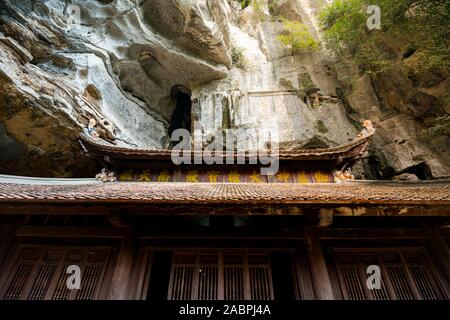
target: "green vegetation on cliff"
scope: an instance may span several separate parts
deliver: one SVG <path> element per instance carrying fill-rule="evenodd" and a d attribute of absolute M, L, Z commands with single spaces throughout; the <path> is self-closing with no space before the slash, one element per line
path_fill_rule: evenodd
<path fill-rule="evenodd" d="M 446 0 L 335 0 L 323 9 L 319 17 L 322 26 L 325 31 L 325 40 L 330 50 L 336 53 L 337 57 L 345 61 L 346 54 L 351 54 L 361 71 L 372 73 L 380 72 L 399 62 L 398 58 L 407 58 L 413 54 L 420 57 L 420 65 L 416 66 L 423 71 L 434 69 L 448 70 L 450 65 L 450 1 Z M 366 12 L 368 5 L 377 5 L 381 10 L 381 29 L 369 30 L 366 25 L 367 20 L 371 14 Z"/>
<path fill-rule="evenodd" d="M 240 69 L 244 70 L 248 70 L 250 67 L 250 62 L 246 59 L 245 54 L 245 49 L 243 48 L 238 47 L 234 47 L 231 52 L 232 62 L 233 65 Z"/>
<path fill-rule="evenodd" d="M 309 32 L 307 27 L 299 21 L 293 21 L 285 19 L 282 19 L 283 24 L 285 32 L 277 37 L 284 45 L 290 48 L 292 54 L 302 51 L 307 50 L 316 50 L 319 46 L 316 40 L 312 36 Z"/>

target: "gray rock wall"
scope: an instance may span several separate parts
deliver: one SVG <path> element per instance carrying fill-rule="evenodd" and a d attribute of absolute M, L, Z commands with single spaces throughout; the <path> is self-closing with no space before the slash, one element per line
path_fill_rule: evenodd
<path fill-rule="evenodd" d="M 281 0 L 269 9 L 266 1 L 259 12 L 252 6 L 242 9 L 237 0 L 114 0 L 110 1 L 82 0 L 13 1 L 2 0 L 0 7 L 0 148 L 9 148 L 7 157 L 0 157 L 0 173 L 63 176 L 91 176 L 98 168 L 92 161 L 81 156 L 76 136 L 91 118 L 97 118 L 102 136 L 122 146 L 145 148 L 164 148 L 168 146 L 168 127 L 177 102 L 171 94 L 173 86 L 182 86 L 192 91 L 192 120 L 197 121 L 205 143 L 229 130 L 235 130 L 244 147 L 261 147 L 266 138 L 278 136 L 283 148 L 335 146 L 353 139 L 359 130 L 358 123 L 366 118 L 372 119 L 378 130 L 371 162 L 367 162 L 360 176 L 387 177 L 425 167 L 429 178 L 449 177 L 448 149 L 437 142 L 429 144 L 423 136 L 420 125 L 405 110 L 392 108 L 393 112 L 383 112 L 383 107 L 393 104 L 391 90 L 397 86 L 398 80 L 387 87 L 383 78 L 378 83 L 362 77 L 352 86 L 337 80 L 345 70 L 335 70 L 329 53 L 322 50 L 305 52 L 294 55 L 276 38 L 284 31 L 280 16 L 300 21 L 307 26 L 312 36 L 320 43 L 321 35 L 316 16 L 322 1 L 306 0 Z M 336 103 L 325 101 L 318 107 L 311 104 L 306 94 L 315 87 L 325 95 L 339 95 L 342 99 Z M 71 5 L 80 7 L 80 15 L 75 24 L 67 28 L 67 18 L 72 9 Z M 235 52 L 240 52 L 240 61 L 236 61 Z M 423 104 L 427 99 L 415 99 Z M 34 159 L 32 167 L 26 164 Z M 412 91 L 405 85 L 405 92 Z"/>

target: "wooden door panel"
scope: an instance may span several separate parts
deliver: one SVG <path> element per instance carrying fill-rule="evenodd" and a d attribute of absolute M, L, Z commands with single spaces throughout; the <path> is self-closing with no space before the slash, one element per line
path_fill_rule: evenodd
<path fill-rule="evenodd" d="M 168 298 L 170 300 L 184 300 L 188 299 L 199 300 L 272 300 L 274 297 L 269 254 L 229 254 L 219 253 L 209 254 L 197 253 L 193 255 L 179 254 L 174 254 L 172 269 L 170 280 Z"/>
<path fill-rule="evenodd" d="M 103 279 L 106 267 L 109 261 L 110 252 L 110 248 L 66 248 L 27 246 L 24 245 L 17 248 L 16 258 L 7 271 L 6 281 L 0 289 L 0 298 L 7 300 L 21 300 L 25 299 L 32 300 L 76 300 L 97 299 Z M 67 287 L 67 280 L 70 275 L 66 273 L 67 269 L 71 265 L 78 265 L 81 270 L 81 288 L 78 290 L 69 290 Z"/>

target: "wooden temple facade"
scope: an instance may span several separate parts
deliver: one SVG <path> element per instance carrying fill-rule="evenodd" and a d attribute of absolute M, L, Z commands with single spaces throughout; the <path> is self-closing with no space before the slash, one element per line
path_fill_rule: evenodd
<path fill-rule="evenodd" d="M 116 172 L 117 182 L 104 183 L 95 180 L 35 179 L 12 177 L 0 177 L 0 299 L 51 300 L 76 299 L 209 300 L 299 300 L 324 299 L 363 300 L 450 299 L 450 185 L 448 181 L 401 183 L 382 181 L 355 181 L 335 182 L 333 171 L 364 156 L 371 138 L 369 134 L 342 146 L 327 149 L 279 151 L 280 169 L 277 175 L 267 177 L 259 175 L 257 168 L 248 165 L 218 166 L 195 165 L 175 166 L 170 162 L 170 152 L 165 150 L 139 150 L 120 148 L 103 141 L 81 136 L 80 141 L 83 151 L 102 162 L 105 167 Z M 78 265 L 81 271 L 81 289 L 67 288 L 67 266 Z M 373 289 L 367 285 L 369 266 L 378 266 L 381 278 L 381 287 Z"/>

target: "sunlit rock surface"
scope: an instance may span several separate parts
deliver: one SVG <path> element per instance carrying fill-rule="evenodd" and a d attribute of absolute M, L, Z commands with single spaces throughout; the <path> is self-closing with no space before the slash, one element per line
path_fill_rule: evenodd
<path fill-rule="evenodd" d="M 197 121 L 205 144 L 231 130 L 238 133 L 237 139 L 245 147 L 260 146 L 266 139 L 278 137 L 282 148 L 313 148 L 339 145 L 353 139 L 360 129 L 359 122 L 367 118 L 372 119 L 378 131 L 370 158 L 358 174 L 368 178 L 387 178 L 404 173 L 416 174 L 420 178 L 441 178 L 449 176 L 448 137 L 439 137 L 430 141 L 420 122 L 420 115 L 433 101 L 436 89 L 446 78 L 426 81 L 429 88 L 421 94 L 402 77 L 370 81 L 363 77 L 351 85 L 338 81 L 341 70 L 335 70 L 330 55 L 322 50 L 294 55 L 276 38 L 284 30 L 279 15 L 305 23 L 313 37 L 320 41 L 321 37 L 316 18 L 320 1 L 306 0 L 281 0 L 269 9 L 266 2 L 259 13 L 251 5 L 243 10 L 237 0 L 110 0 L 75 0 L 70 3 L 80 8 L 80 19 L 68 29 L 67 18 L 73 8 L 61 0 L 35 1 L 14 1 L 2 0 L 0 7 L 0 173 L 42 176 L 74 177 L 91 176 L 99 169 L 96 163 L 82 155 L 76 138 L 92 117 L 98 120 L 101 137 L 120 146 L 139 148 L 165 148 L 169 146 L 169 127 L 177 103 L 173 88 L 182 87 L 192 94 L 192 125 Z M 320 89 L 321 94 L 341 97 L 338 103 L 325 101 L 317 108 L 309 104 L 308 93 L 313 88 Z M 238 66 L 232 57 L 236 51 L 241 51 L 245 66 Z M 412 114 L 407 106 L 416 107 L 416 113 Z"/>

